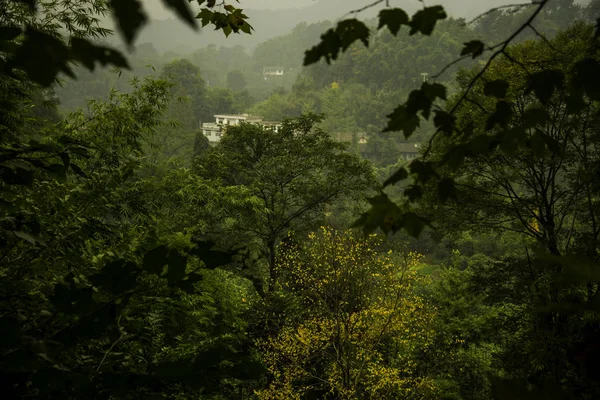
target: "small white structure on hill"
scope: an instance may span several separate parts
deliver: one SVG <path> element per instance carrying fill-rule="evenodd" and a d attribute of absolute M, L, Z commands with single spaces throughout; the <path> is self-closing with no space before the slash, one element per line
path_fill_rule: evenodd
<path fill-rule="evenodd" d="M 229 126 L 236 126 L 243 122 L 244 123 L 259 125 L 277 132 L 281 129 L 281 123 L 276 121 L 264 121 L 262 117 L 245 114 L 232 115 L 226 114 L 218 114 L 213 116 L 215 117 L 215 123 L 203 123 L 201 128 L 204 135 L 208 138 L 209 142 L 214 143 L 219 142 L 224 132 L 224 127 Z"/>
<path fill-rule="evenodd" d="M 269 78 L 278 77 L 282 77 L 284 74 L 284 67 L 276 66 L 268 66 L 263 68 L 263 74 L 264 80 L 268 80 Z"/>

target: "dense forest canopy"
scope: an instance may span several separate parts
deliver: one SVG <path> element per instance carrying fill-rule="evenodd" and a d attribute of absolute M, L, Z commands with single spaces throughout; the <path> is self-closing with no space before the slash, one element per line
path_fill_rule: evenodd
<path fill-rule="evenodd" d="M 597 399 L 600 395 L 600 264 L 600 1 L 548 0 L 519 4 L 414 1 L 399 9 L 392 1 L 351 1 L 283 2 L 261 14 L 242 1 L 12 0 L 0 3 L 0 388 L 4 399 L 303 399 Z M 192 46 L 177 46 L 180 27 L 188 32 L 186 43 L 211 32 Z M 157 10 L 174 18 L 158 24 L 159 36 L 151 34 Z M 235 37 L 251 38 L 252 45 L 244 47 Z M 262 21 L 280 18 L 271 31 Z"/>

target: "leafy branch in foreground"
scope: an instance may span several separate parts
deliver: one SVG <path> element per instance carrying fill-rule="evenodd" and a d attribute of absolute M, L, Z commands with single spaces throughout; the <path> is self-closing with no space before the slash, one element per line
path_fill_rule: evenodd
<path fill-rule="evenodd" d="M 62 0 L 59 5 L 33 1 L 9 0 L 0 5 L 0 12 L 7 15 L 0 26 L 0 74 L 19 79 L 19 74 L 24 73 L 27 78 L 40 85 L 46 87 L 53 83 L 60 72 L 74 78 L 72 64 L 81 64 L 92 72 L 97 64 L 125 68 L 129 67 L 125 57 L 119 52 L 113 49 L 95 44 L 88 38 L 107 36 L 111 31 L 100 27 L 100 20 L 94 16 L 112 13 L 119 31 L 128 45 L 132 45 L 138 32 L 149 21 L 140 0 L 111 0 L 107 2 L 93 2 L 92 7 L 79 10 L 70 1 Z M 196 19 L 202 19 L 202 27 L 211 24 L 228 35 L 233 32 L 251 34 L 252 28 L 247 21 L 248 17 L 239 9 L 225 2 L 217 3 L 213 1 L 197 0 L 198 5 L 202 7 L 200 13 L 194 17 L 188 0 L 162 0 L 163 4 L 194 29 L 197 29 Z M 81 25 L 94 28 L 80 29 L 77 24 L 70 24 L 73 20 L 84 21 Z M 68 31 L 68 37 L 60 33 L 61 29 Z M 67 21 L 62 27 L 57 21 Z M 44 17 L 37 17 L 41 13 Z"/>

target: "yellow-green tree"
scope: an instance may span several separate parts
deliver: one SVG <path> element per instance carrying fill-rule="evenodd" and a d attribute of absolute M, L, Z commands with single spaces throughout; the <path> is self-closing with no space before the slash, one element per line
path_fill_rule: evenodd
<path fill-rule="evenodd" d="M 302 311 L 299 317 L 286 323 L 275 335 L 259 342 L 264 361 L 272 378 L 269 387 L 256 393 L 262 400 L 285 399 L 400 399 L 415 396 L 426 397 L 434 392 L 433 380 L 417 373 L 418 355 L 427 351 L 433 337 L 432 322 L 435 312 L 412 290 L 417 278 L 415 267 L 421 262 L 418 254 L 399 255 L 379 250 L 381 244 L 374 235 L 364 240 L 349 232 L 338 232 L 323 227 L 318 233 L 312 233 L 300 243 L 284 246 L 278 267 L 282 278 L 281 296 L 290 296 Z"/>

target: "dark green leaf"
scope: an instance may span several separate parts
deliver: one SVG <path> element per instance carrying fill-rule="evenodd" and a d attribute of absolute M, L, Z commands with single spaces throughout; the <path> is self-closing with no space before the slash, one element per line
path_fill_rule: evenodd
<path fill-rule="evenodd" d="M 25 35 L 25 39 L 12 58 L 8 63 L 9 69 L 19 69 L 25 72 L 31 80 L 45 87 L 53 83 L 58 73 L 62 72 L 74 78 L 74 76 L 68 64 L 70 58 L 69 49 L 62 40 L 47 33 L 42 32 L 33 28 L 28 28 Z"/>
<path fill-rule="evenodd" d="M 420 32 L 425 35 L 430 35 L 433 31 L 437 22 L 437 21 L 445 19 L 448 16 L 445 12 L 443 7 L 438 5 L 439 6 L 426 7 L 414 14 L 410 23 L 411 28 L 410 35 Z"/>
<path fill-rule="evenodd" d="M 387 233 L 391 231 L 396 231 L 400 228 L 399 221 L 400 223 L 401 212 L 398 206 L 390 200 L 388 196 L 384 193 L 378 195 L 367 199 L 372 207 L 365 213 L 353 225 L 353 227 L 361 227 L 365 234 L 369 234 L 374 232 L 378 228 L 382 229 L 383 232 Z"/>
<path fill-rule="evenodd" d="M 474 40 L 465 43 L 460 55 L 462 56 L 471 54 L 473 59 L 477 57 L 482 54 L 485 48 L 485 47 L 484 43 L 478 40 Z"/>
<path fill-rule="evenodd" d="M 535 127 L 544 124 L 548 121 L 549 117 L 547 111 L 543 109 L 537 108 L 533 108 L 526 110 L 523 117 L 524 123 L 524 127 L 527 129 Z"/>
<path fill-rule="evenodd" d="M 57 284 L 54 288 L 54 293 L 50 298 L 51 303 L 55 306 L 58 311 L 70 314 L 82 314 L 92 311 L 97 304 L 93 299 L 93 288 L 79 288 L 62 284 Z"/>
<path fill-rule="evenodd" d="M 358 40 L 362 41 L 365 46 L 368 46 L 368 41 L 370 34 L 368 27 L 362 22 L 356 19 L 348 19 L 338 23 L 335 29 L 329 29 L 326 33 L 322 35 L 320 43 L 309 50 L 305 52 L 304 66 L 318 62 L 323 56 L 329 64 L 333 60 L 337 59 L 339 52 L 347 50 L 349 46 Z"/>
<path fill-rule="evenodd" d="M 380 11 L 379 16 L 379 22 L 378 29 L 380 29 L 387 25 L 390 32 L 394 35 L 398 33 L 402 25 L 409 25 L 409 17 L 405 11 L 401 9 L 397 8 L 392 8 L 390 9 L 385 9 Z"/>
<path fill-rule="evenodd" d="M 90 283 L 96 287 L 100 287 L 108 291 L 116 294 L 120 294 L 132 289 L 136 284 L 139 271 L 136 265 L 130 261 L 122 260 L 116 260 L 103 267 L 99 273 L 90 276 L 89 279 Z"/>
<path fill-rule="evenodd" d="M 433 102 L 438 98 L 445 100 L 447 99 L 447 91 L 445 86 L 441 84 L 437 83 L 431 84 L 427 82 L 424 82 L 421 89 L 430 101 Z"/>
<path fill-rule="evenodd" d="M 47 172 L 51 175 L 60 180 L 66 180 L 66 169 L 64 165 L 60 164 L 50 164 L 52 165 L 45 166 L 44 169 Z"/>
<path fill-rule="evenodd" d="M 405 189 L 403 193 L 411 202 L 415 202 L 419 200 L 423 197 L 423 190 L 421 186 L 417 185 L 411 185 L 409 188 Z"/>
<path fill-rule="evenodd" d="M 387 116 L 389 120 L 387 125 L 383 132 L 387 132 L 400 131 L 404 132 L 405 138 L 408 138 L 415 132 L 416 128 L 420 126 L 420 120 L 416 113 L 408 113 L 406 106 L 400 104 L 392 113 Z"/>
<path fill-rule="evenodd" d="M 71 170 L 76 174 L 84 178 L 87 178 L 87 174 L 76 164 L 71 163 L 70 166 Z"/>
<path fill-rule="evenodd" d="M 160 246 L 151 250 L 144 255 L 143 260 L 143 269 L 151 274 L 160 275 L 162 274 L 164 267 L 167 263 L 169 253 L 169 249 L 165 246 Z"/>
<path fill-rule="evenodd" d="M 485 84 L 484 91 L 485 96 L 492 96 L 498 98 L 505 98 L 509 87 L 509 83 L 504 80 L 494 80 Z"/>
<path fill-rule="evenodd" d="M 196 22 L 194 18 L 191 10 L 189 6 L 189 0 L 162 0 L 163 3 L 169 8 L 173 9 L 180 19 L 184 20 L 186 23 L 195 29 L 197 28 Z"/>
<path fill-rule="evenodd" d="M 444 111 L 440 110 L 435 110 L 434 113 L 435 115 L 433 121 L 435 126 L 438 130 L 447 134 L 451 135 L 455 128 L 455 117 Z"/>
<path fill-rule="evenodd" d="M 543 70 L 543 71 L 532 74 L 528 77 L 527 87 L 525 93 L 528 94 L 533 92 L 540 102 L 547 104 L 550 100 L 555 90 L 562 87 L 564 83 L 564 73 L 559 70 Z"/>
<path fill-rule="evenodd" d="M 573 69 L 572 85 L 577 89 L 581 90 L 589 96 L 593 100 L 600 101 L 600 63 L 598 60 L 591 58 L 586 58 L 576 63 Z"/>
<path fill-rule="evenodd" d="M 123 55 L 119 52 L 110 48 L 96 45 L 87 40 L 78 38 L 73 38 L 71 41 L 71 50 L 73 59 L 80 62 L 92 72 L 95 68 L 96 63 L 100 63 L 103 66 L 112 65 L 119 68 L 129 68 L 127 61 Z"/>
<path fill-rule="evenodd" d="M 454 184 L 454 180 L 450 178 L 444 178 L 438 183 L 437 188 L 438 194 L 442 202 L 444 202 L 450 198 L 456 198 L 456 188 Z"/>
<path fill-rule="evenodd" d="M 211 249 L 214 247 L 215 243 L 209 240 L 207 241 L 194 241 L 194 247 L 191 252 L 191 254 L 195 255 L 201 260 L 202 260 L 206 268 L 211 268 L 211 269 L 226 265 L 232 262 L 232 254 L 227 252 Z"/>
<path fill-rule="evenodd" d="M 186 273 L 187 261 L 187 257 L 178 253 L 177 251 L 171 250 L 168 256 L 167 262 L 168 266 L 167 277 L 169 283 L 175 283 L 181 280 L 185 277 Z"/>
<path fill-rule="evenodd" d="M 497 124 L 505 128 L 511 120 L 513 113 L 512 109 L 511 104 L 505 101 L 501 100 L 496 103 L 496 109 L 494 113 L 489 117 L 486 123 L 486 130 L 492 130 Z"/>
<path fill-rule="evenodd" d="M 418 238 L 420 234 L 423 230 L 427 224 L 425 220 L 424 220 L 413 212 L 410 212 L 403 215 L 402 220 L 402 224 L 407 233 L 413 237 Z"/>
<path fill-rule="evenodd" d="M 131 45 L 139 30 L 147 21 L 147 17 L 143 10 L 142 3 L 138 0 L 109 0 L 109 4 L 112 10 L 117 23 L 117 25 L 127 44 Z"/>
<path fill-rule="evenodd" d="M 393 185 L 400 181 L 405 179 L 408 178 L 408 171 L 403 167 L 401 167 L 395 172 L 384 182 L 383 186 L 384 188 L 390 185 Z"/>
<path fill-rule="evenodd" d="M 432 178 L 438 176 L 431 162 L 427 162 L 416 159 L 412 161 L 409 167 L 411 174 L 417 175 L 417 180 L 423 183 L 427 182 Z"/>
<path fill-rule="evenodd" d="M 9 41 L 13 40 L 19 36 L 22 32 L 22 29 L 18 27 L 8 26 L 1 26 L 0 29 L 0 41 Z"/>

